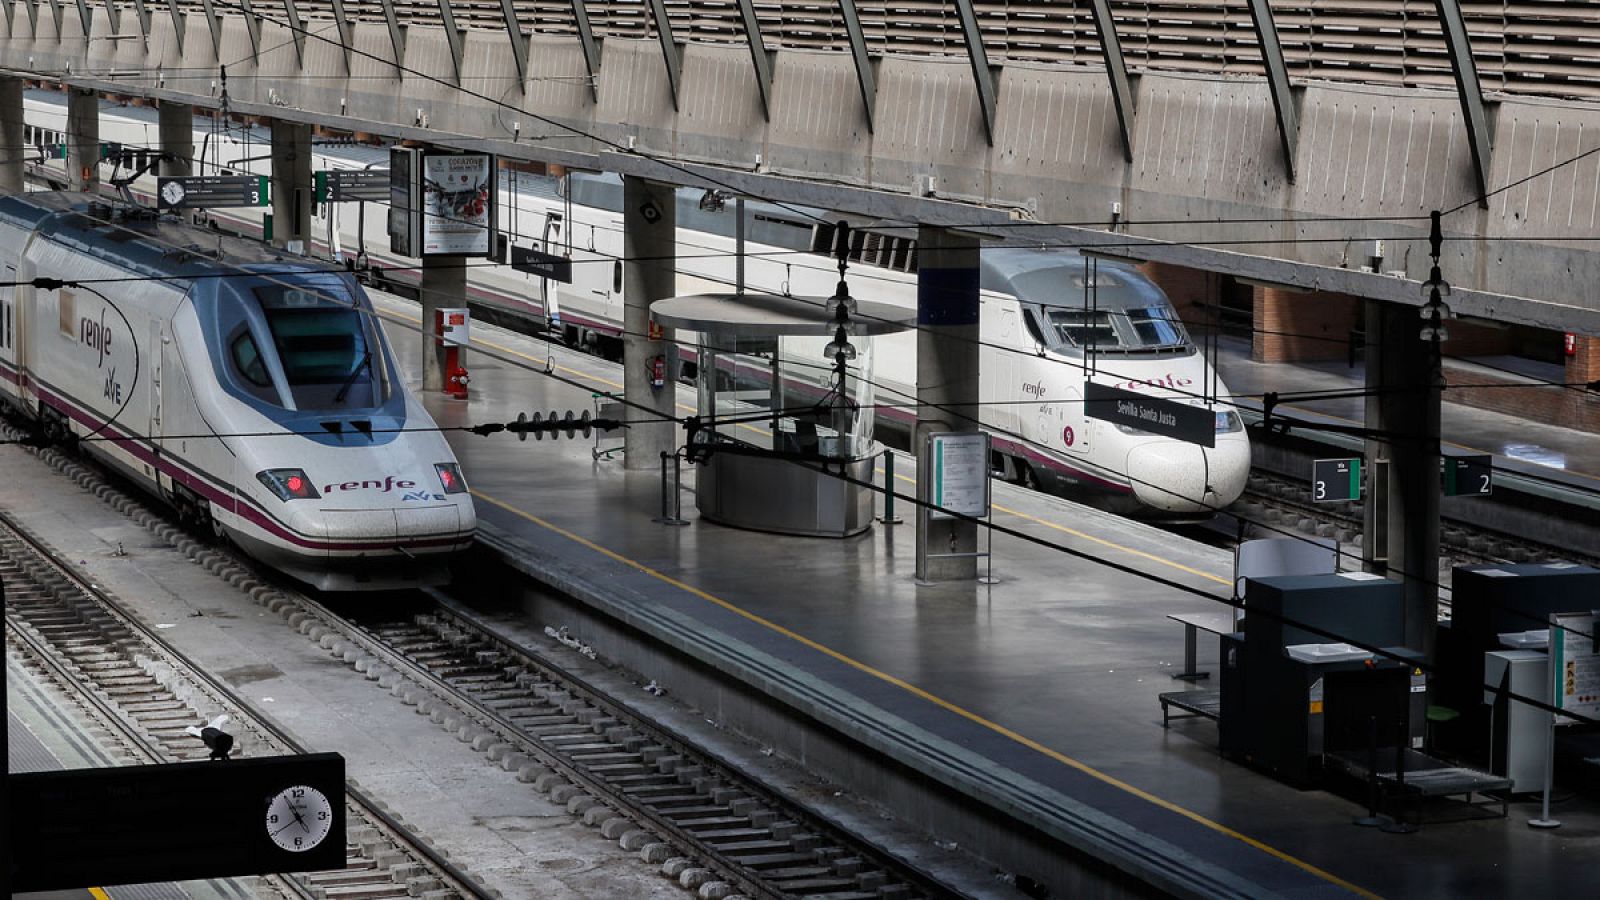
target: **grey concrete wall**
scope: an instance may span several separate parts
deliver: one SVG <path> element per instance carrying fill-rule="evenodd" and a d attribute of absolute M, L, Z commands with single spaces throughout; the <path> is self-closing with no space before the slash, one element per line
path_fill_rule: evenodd
<path fill-rule="evenodd" d="M 495 30 L 467 30 L 461 87 L 442 30 L 422 25 L 408 27 L 403 71 L 396 67 L 387 28 L 370 22 L 356 26 L 348 68 L 329 23 L 311 22 L 302 61 L 273 9 L 261 26 L 261 55 L 254 57 L 241 19 L 225 14 L 221 53 L 215 52 L 203 15 L 188 15 L 180 54 L 169 17 L 157 9 L 148 41 L 83 41 L 77 15 L 64 15 L 59 37 L 51 14 L 40 15 L 36 34 L 21 8 L 0 29 L 0 65 L 39 73 L 119 68 L 147 76 L 115 79 L 117 90 L 215 106 L 219 98 L 209 68 L 227 62 L 234 108 L 265 106 L 269 114 L 455 146 L 488 140 L 500 154 L 576 165 L 618 145 L 656 156 L 890 192 L 986 204 L 1045 221 L 1102 223 L 1117 202 L 1130 235 L 1209 245 L 1200 256 L 1211 268 L 1393 300 L 1417 293 L 1359 277 L 1352 287 L 1304 266 L 1354 270 L 1373 236 L 1390 239 L 1386 267 L 1418 282 L 1427 275 L 1425 223 L 1406 218 L 1467 203 L 1444 222 L 1450 242 L 1444 272 L 1471 313 L 1512 319 L 1536 313 L 1549 328 L 1578 320 L 1584 332 L 1600 332 L 1600 249 L 1589 239 L 1600 220 L 1600 163 L 1595 157 L 1495 196 L 1486 212 L 1472 203 L 1474 178 L 1458 101 L 1453 92 L 1310 83 L 1298 87 L 1301 123 L 1294 184 L 1288 182 L 1269 94 L 1263 79 L 1148 72 L 1137 80 L 1133 162 L 1125 162 L 1106 78 L 1100 69 L 1013 62 L 998 71 L 995 145 L 988 143 L 965 59 L 886 56 L 877 60 L 876 118 L 869 127 L 849 54 L 786 50 L 774 55 L 771 121 L 764 119 L 744 47 L 686 44 L 678 107 L 675 111 L 657 42 L 608 38 L 592 91 L 576 39 L 531 35 L 527 79 L 519 84 L 507 37 Z M 1499 187 L 1593 147 L 1600 132 L 1600 104 L 1504 96 L 1489 105 L 1495 142 L 1488 182 Z M 841 208 L 867 211 L 859 196 L 839 198 Z M 1282 218 L 1288 225 L 1227 222 L 1244 218 Z M 95 9 L 95 34 L 110 31 L 103 9 Z M 1379 222 L 1319 221 L 1346 217 L 1381 217 Z M 513 145 L 511 122 L 523 125 Z"/>

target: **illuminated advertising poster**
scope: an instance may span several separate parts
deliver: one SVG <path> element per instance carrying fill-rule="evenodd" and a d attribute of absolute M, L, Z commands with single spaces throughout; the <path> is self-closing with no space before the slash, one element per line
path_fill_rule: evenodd
<path fill-rule="evenodd" d="M 426 155 L 423 160 L 424 195 L 422 233 L 422 255 L 459 255 L 488 256 L 492 246 L 492 218 L 494 214 L 494 160 L 492 156 L 481 154 L 441 155 Z"/>

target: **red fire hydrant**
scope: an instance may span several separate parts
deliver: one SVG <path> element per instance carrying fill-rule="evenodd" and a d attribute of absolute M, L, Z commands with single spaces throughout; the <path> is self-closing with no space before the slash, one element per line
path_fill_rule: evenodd
<path fill-rule="evenodd" d="M 470 376 L 462 360 L 462 350 L 468 343 L 469 310 L 463 308 L 446 308 L 437 310 L 436 331 L 444 351 L 442 366 L 444 377 L 443 391 L 451 398 L 464 400 L 468 399 L 468 387 Z"/>

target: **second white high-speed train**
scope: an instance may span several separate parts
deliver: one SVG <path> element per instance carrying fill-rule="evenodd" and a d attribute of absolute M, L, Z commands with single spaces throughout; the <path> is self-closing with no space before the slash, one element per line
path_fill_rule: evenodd
<path fill-rule="evenodd" d="M 1250 467 L 1250 443 L 1229 395 L 1189 336 L 1162 290 L 1130 264 L 1089 260 L 1070 250 L 986 249 L 981 254 L 980 422 L 993 437 L 997 466 L 1016 481 L 1088 497 L 1119 511 L 1183 518 L 1202 517 L 1233 502 L 1243 491 Z M 622 321 L 622 185 L 615 177 L 574 174 L 557 178 L 502 171 L 498 227 L 516 243 L 572 256 L 573 283 L 556 284 L 500 266 L 475 266 L 469 270 L 469 299 L 549 327 L 573 344 L 614 352 Z M 809 297 L 831 294 L 838 274 L 827 253 L 833 229 L 798 210 L 753 201 L 747 205 L 746 288 Z M 734 205 L 695 191 L 678 192 L 678 293 L 723 292 L 734 282 Z M 1085 416 L 1082 400 L 1088 380 L 1203 407 L 1215 415 L 1215 447 L 1208 448 Z M 857 230 L 850 280 L 855 297 L 916 308 L 917 242 L 894 231 Z M 382 205 L 345 203 L 323 205 L 314 221 L 318 252 L 361 256 L 402 282 L 415 276 L 415 261 L 390 256 Z M 909 420 L 916 395 L 916 335 L 911 333 L 880 338 L 873 355 L 884 425 Z M 266 172 L 265 131 L 197 129 L 195 141 L 205 171 Z M 141 148 L 158 148 L 157 113 L 152 109 L 102 107 L 101 139 Z M 59 95 L 30 91 L 26 98 L 29 138 L 41 146 L 58 135 L 66 116 Z M 376 147 L 314 146 L 315 169 L 381 167 L 388 155 Z M 230 210 L 220 216 L 248 229 L 260 221 L 255 210 Z M 151 178 L 134 186 L 148 194 L 155 186 Z"/>

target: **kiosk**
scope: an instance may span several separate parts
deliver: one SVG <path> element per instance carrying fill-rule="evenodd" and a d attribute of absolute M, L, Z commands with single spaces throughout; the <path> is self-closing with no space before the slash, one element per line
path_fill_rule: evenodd
<path fill-rule="evenodd" d="M 878 446 L 874 440 L 875 403 L 872 386 L 872 337 L 910 328 L 915 311 L 862 301 L 850 315 L 843 341 L 828 298 L 805 298 L 755 293 L 681 295 L 652 303 L 652 317 L 658 324 L 701 334 L 697 366 L 697 426 L 690 431 L 689 459 L 696 463 L 696 507 L 704 518 L 735 527 L 795 535 L 845 537 L 859 534 L 871 527 L 874 511 L 873 468 Z M 842 384 L 838 364 L 842 352 L 845 364 Z"/>

